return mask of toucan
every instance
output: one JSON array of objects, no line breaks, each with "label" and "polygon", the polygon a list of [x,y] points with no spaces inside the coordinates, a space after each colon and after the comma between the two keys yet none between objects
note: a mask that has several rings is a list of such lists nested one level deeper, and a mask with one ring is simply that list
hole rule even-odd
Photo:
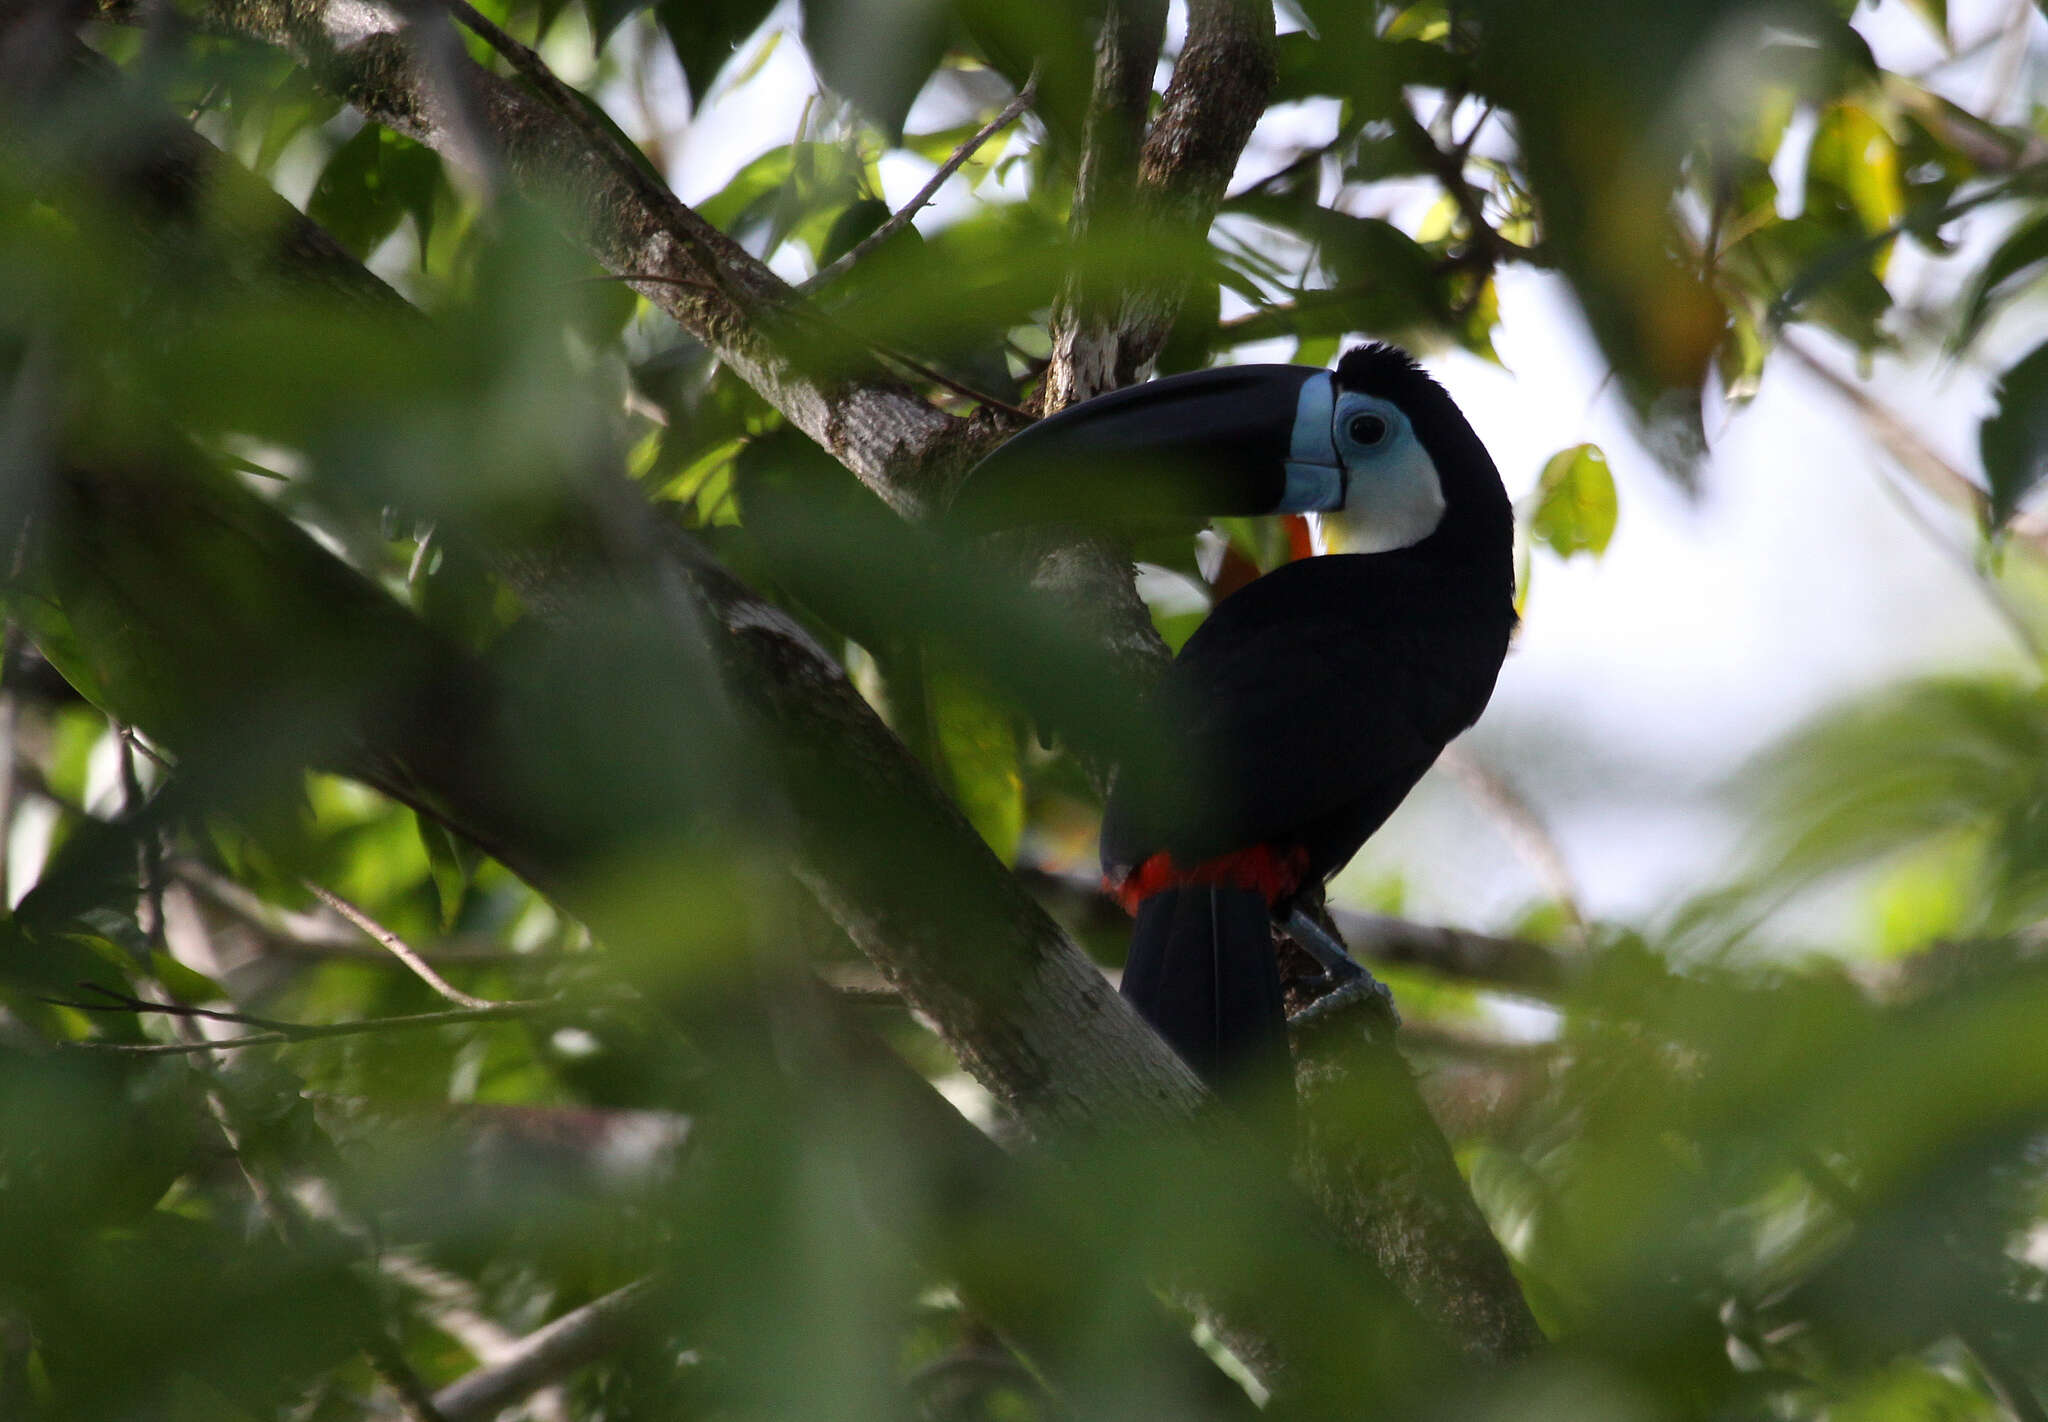
[{"label": "toucan", "polygon": [[1080,523],[1128,524],[1146,515],[1306,514],[1321,554],[1287,563],[1222,599],[1169,665],[1149,697],[1155,743],[1123,764],[1112,782],[1100,833],[1104,881],[1136,919],[1121,992],[1198,1073],[1220,1088],[1290,1063],[1273,927],[1277,920],[1336,976],[1362,973],[1304,911],[1320,901],[1323,885],[1389,817],[1447,744],[1475,722],[1490,699],[1515,626],[1512,509],[1493,460],[1453,400],[1404,350],[1378,343],[1348,351],[1333,370],[1287,365],[1244,365],[1169,377],[1078,404],[1023,431],[972,472],[962,499],[983,521],[1014,522],[1031,506],[1064,505]]}]

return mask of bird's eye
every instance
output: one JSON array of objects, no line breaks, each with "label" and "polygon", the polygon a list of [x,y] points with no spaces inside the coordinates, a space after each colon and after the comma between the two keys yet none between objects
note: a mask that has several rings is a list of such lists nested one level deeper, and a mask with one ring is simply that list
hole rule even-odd
[{"label": "bird's eye", "polygon": [[1349,438],[1358,445],[1367,447],[1378,445],[1389,433],[1389,422],[1379,414],[1363,413],[1352,417],[1348,424],[1347,431]]}]

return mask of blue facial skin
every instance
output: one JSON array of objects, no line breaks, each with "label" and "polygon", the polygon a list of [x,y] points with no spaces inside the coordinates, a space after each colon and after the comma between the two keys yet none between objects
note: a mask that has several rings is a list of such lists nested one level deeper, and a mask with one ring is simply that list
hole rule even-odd
[{"label": "blue facial skin", "polygon": [[1428,537],[1442,517],[1444,502],[1437,470],[1403,411],[1381,397],[1336,389],[1334,377],[1324,372],[1305,381],[1298,397],[1286,471],[1286,488],[1278,512],[1313,515],[1328,552],[1373,553],[1407,547]]}]

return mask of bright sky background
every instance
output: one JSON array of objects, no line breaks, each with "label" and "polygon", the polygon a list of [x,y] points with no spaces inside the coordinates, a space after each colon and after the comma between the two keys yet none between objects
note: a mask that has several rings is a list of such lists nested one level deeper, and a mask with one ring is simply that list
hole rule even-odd
[{"label": "bright sky background", "polygon": [[[1620,487],[1620,528],[1604,561],[1563,564],[1539,552],[1527,620],[1492,706],[1467,748],[1514,783],[1549,822],[1590,914],[1642,921],[1724,882],[1741,867],[1740,816],[1729,813],[1724,783],[1752,754],[1807,715],[1841,697],[1912,672],[2020,664],[2008,634],[1989,612],[1967,568],[1972,532],[1949,513],[1932,511],[1945,545],[1909,520],[1882,482],[1883,460],[1835,392],[1785,358],[1773,359],[1758,398],[1742,412],[1709,414],[1710,454],[1699,496],[1688,499],[1642,448],[1562,285],[1545,274],[1512,268],[1501,275],[1500,368],[1458,353],[1428,359],[1493,451],[1513,494],[1527,490],[1549,454],[1586,439],[1605,448]],[[1498,926],[1539,895],[1539,884],[1496,825],[1453,780],[1435,775],[1368,848],[1346,878],[1355,888],[1399,868],[1409,877],[1408,913],[1476,927]],[[670,96],[652,103],[677,188],[686,201],[717,191],[742,163],[794,134],[815,81],[798,45],[780,43],[754,81],[714,100],[690,121]],[[1876,365],[1879,395],[1951,460],[1976,475],[1975,423],[1990,404],[1988,373],[2034,344],[2040,323],[2023,314],[1995,328],[1971,367]],[[1979,105],[2023,54],[2030,83],[2046,29],[2033,7],[2000,0],[1954,0],[1949,15],[1962,47],[2006,29],[2007,39],[1943,70],[1940,88],[1962,103]],[[1925,24],[1896,0],[1858,17],[1882,63],[1921,73],[1943,58]],[[1240,166],[1240,183],[1272,171],[1294,136],[1314,134],[1326,117],[1305,107],[1272,116]],[[900,206],[930,174],[931,165],[905,158],[884,163],[885,197]],[[911,115],[912,131],[964,118],[958,98],[933,88]],[[2006,219],[1992,207],[1950,230],[1980,256]],[[935,229],[967,200],[958,178],[920,223]],[[1917,274],[1930,295],[1954,290],[1960,265],[1949,261]],[[1806,926],[1823,933],[1856,911],[1840,902]],[[1808,333],[1805,341],[1845,371],[1849,358]],[[1797,192],[1797,172],[1780,172],[1781,184]],[[1286,347],[1248,358],[1286,359]]]}]

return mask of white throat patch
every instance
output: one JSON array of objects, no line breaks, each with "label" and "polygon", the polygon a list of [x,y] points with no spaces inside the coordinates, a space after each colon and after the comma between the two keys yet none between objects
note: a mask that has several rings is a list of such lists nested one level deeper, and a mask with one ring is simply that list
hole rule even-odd
[{"label": "white throat patch", "polygon": [[1350,474],[1345,506],[1320,516],[1321,536],[1329,551],[1367,554],[1390,551],[1418,544],[1435,532],[1447,507],[1438,470],[1420,442],[1411,441]]},{"label": "white throat patch", "polygon": [[1318,372],[1304,381],[1298,396],[1285,472],[1285,489],[1277,511],[1307,515],[1317,552],[1373,554],[1410,547],[1428,538],[1440,524],[1448,507],[1440,474],[1405,413],[1392,400],[1363,392],[1339,390],[1329,372]]}]

